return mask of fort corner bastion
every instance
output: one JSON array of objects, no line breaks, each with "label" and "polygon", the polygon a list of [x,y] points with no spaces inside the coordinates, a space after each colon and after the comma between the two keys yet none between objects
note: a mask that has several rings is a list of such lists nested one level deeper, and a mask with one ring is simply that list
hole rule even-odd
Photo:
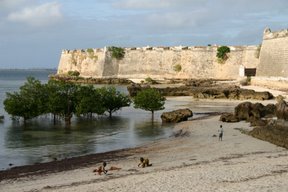
[{"label": "fort corner bastion", "polygon": [[227,79],[236,79],[244,75],[244,68],[257,68],[256,76],[274,76],[287,77],[288,71],[288,34],[287,30],[273,32],[269,29],[265,29],[263,39],[262,46],[257,45],[247,46],[229,46],[231,51],[228,55],[228,59],[223,63],[219,63],[218,59],[216,56],[218,46],[189,46],[167,47],[150,47],[124,48],[125,53],[123,58],[119,59],[113,58],[110,51],[106,48],[79,50],[63,50],[61,56],[57,73],[59,75],[66,74],[70,71],[78,71],[82,77],[105,78],[117,78],[140,79],[149,77],[157,79],[170,78],[204,78]]}]

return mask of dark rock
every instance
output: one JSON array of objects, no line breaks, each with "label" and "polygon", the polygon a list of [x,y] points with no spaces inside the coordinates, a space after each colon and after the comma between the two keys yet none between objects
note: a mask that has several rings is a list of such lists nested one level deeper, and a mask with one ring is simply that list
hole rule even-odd
[{"label": "dark rock", "polygon": [[281,119],[288,120],[288,106],[286,102],[284,101],[286,100],[280,99],[276,105],[276,115],[278,119]]},{"label": "dark rock", "polygon": [[[195,82],[193,83],[189,82],[194,86],[183,86],[175,87],[155,88],[164,96],[193,96],[194,98],[207,99],[257,99],[261,100],[272,99],[273,97],[272,93],[266,92],[256,92],[253,90],[241,89],[240,87],[236,86],[219,85],[213,84],[214,86],[207,85],[207,87],[203,87],[198,84]],[[136,95],[138,91],[140,91],[146,88],[139,85],[133,84],[132,86],[128,86],[128,89],[127,87],[129,93],[132,97]]]},{"label": "dark rock", "polygon": [[283,147],[288,148],[288,128],[287,124],[282,124],[281,122],[277,121],[277,122],[272,124],[270,123],[264,126],[259,126],[255,127],[252,131],[249,132],[250,135],[259,139],[264,140],[279,146]]},{"label": "dark rock", "polygon": [[239,119],[240,120],[245,120],[251,123],[252,126],[259,126],[259,125],[263,126],[267,124],[267,121],[261,119],[261,118],[266,117],[271,117],[275,116],[275,109],[276,109],[275,105],[271,104],[269,104],[266,106],[262,105],[264,104],[258,103],[253,104],[250,102],[245,102],[241,103],[235,107],[235,114],[234,112],[235,117]]},{"label": "dark rock", "polygon": [[193,116],[193,112],[189,109],[180,109],[178,110],[177,110],[169,112],[164,112],[161,116],[162,122],[173,122],[175,123],[188,120],[188,118]]},{"label": "dark rock", "polygon": [[76,83],[78,83],[83,84],[81,83],[88,84],[116,84],[127,85],[133,83],[131,80],[123,78],[95,78],[87,77],[89,78],[81,77],[77,77],[65,75],[50,75],[49,78],[50,79],[56,80],[65,81]]},{"label": "dark rock", "polygon": [[250,116],[252,115],[251,113],[252,103],[250,102],[244,102],[242,103],[241,103],[235,107],[234,111],[235,109],[235,112],[234,113],[236,117],[240,120],[249,120]]},{"label": "dark rock", "polygon": [[232,113],[223,113],[220,117],[220,121],[225,122],[239,122],[239,119]]}]

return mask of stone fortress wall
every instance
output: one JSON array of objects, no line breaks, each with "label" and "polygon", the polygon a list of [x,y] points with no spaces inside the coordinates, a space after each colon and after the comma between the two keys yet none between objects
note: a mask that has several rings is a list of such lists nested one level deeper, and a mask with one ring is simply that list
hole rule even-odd
[{"label": "stone fortress wall", "polygon": [[260,57],[260,62],[259,66],[257,70],[257,76],[278,77],[283,77],[288,78],[288,29],[283,30],[275,32],[271,32],[271,30],[267,28],[264,32],[263,36],[263,40],[261,48]]},{"label": "stone fortress wall", "polygon": [[[99,49],[93,49],[93,52],[85,50],[63,50],[61,56],[58,69],[58,74],[65,74],[69,71],[79,71],[81,76],[86,77],[102,78],[109,77],[137,79],[150,77],[153,78],[207,78],[234,79],[239,76],[239,68],[242,64],[245,67],[254,68],[258,66],[260,60],[254,55],[257,50],[257,46],[244,46],[230,47],[229,59],[223,64],[219,63],[216,56],[217,50],[217,46],[197,47],[180,47],[153,47],[131,48],[125,48],[125,55],[123,59],[119,60],[112,58],[107,48]],[[177,65],[182,67],[180,72],[176,70]]]},{"label": "stone fortress wall", "polygon": [[[63,50],[61,56],[58,69],[58,74],[65,74],[69,71],[79,71],[81,76],[85,77],[104,78],[108,78],[112,77],[119,78],[139,79],[149,77],[157,79],[170,78],[206,78],[229,79],[236,79],[240,77],[239,69],[248,68],[257,68],[257,76],[276,76],[288,74],[288,38],[285,31],[273,33],[269,30],[265,30],[262,46],[260,53],[260,59],[258,58],[259,50],[259,46],[230,46],[230,51],[228,60],[222,64],[217,61],[216,55],[218,46],[198,46],[158,47],[125,48],[125,55],[123,59],[119,60],[111,57],[110,53],[106,47],[101,49],[73,50]],[[176,66],[181,66],[181,71],[174,70]]]}]

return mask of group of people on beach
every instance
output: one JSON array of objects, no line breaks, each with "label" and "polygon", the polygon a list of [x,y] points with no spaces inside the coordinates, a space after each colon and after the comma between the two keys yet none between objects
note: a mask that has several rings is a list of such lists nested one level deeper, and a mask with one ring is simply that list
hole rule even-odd
[{"label": "group of people on beach", "polygon": [[[101,175],[102,173],[107,174],[108,171],[117,170],[118,170],[122,169],[114,166],[111,166],[108,170],[106,169],[107,163],[105,162],[103,162],[101,166],[100,166],[96,169],[95,169],[92,171],[98,173],[98,175]],[[140,161],[138,165],[138,167],[142,167],[141,168],[152,166],[153,165],[149,163],[149,159],[147,158],[140,157]]]}]

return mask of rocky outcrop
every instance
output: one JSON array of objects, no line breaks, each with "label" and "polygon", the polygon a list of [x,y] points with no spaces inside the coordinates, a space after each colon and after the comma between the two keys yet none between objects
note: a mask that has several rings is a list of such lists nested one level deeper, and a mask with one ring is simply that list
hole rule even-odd
[{"label": "rocky outcrop", "polygon": [[220,117],[220,121],[225,122],[239,122],[239,119],[232,113],[223,113]]},{"label": "rocky outcrop", "polygon": [[[238,99],[242,100],[247,99],[268,100],[273,98],[273,95],[269,92],[255,92],[254,90],[242,89],[240,87],[236,86],[227,86],[220,85],[216,86],[203,87],[183,86],[175,87],[155,88],[164,96],[193,96],[194,98],[207,99]],[[127,87],[129,93],[132,97],[136,95],[138,91],[140,91],[148,86],[142,87],[138,83],[138,85],[133,84]]]},{"label": "rocky outcrop", "polygon": [[288,126],[286,121],[286,123],[280,120],[280,121],[275,122],[272,124],[273,123],[268,123],[268,124],[264,126],[260,126],[256,127],[251,131],[248,133],[252,136],[259,139],[264,140],[279,146],[283,147],[288,148]]},{"label": "rocky outcrop", "polygon": [[263,104],[259,103],[243,102],[236,106],[234,110],[234,114],[232,113],[225,113],[221,115],[220,120],[220,121],[227,122],[237,122],[241,120],[245,120],[251,123],[252,126],[262,126],[267,124],[266,120],[261,119],[264,117],[271,117],[275,116],[276,106],[272,104],[269,104],[265,106]]},{"label": "rocky outcrop", "polygon": [[288,120],[288,106],[286,102],[282,99],[280,99],[276,105],[276,115],[278,119]]},{"label": "rocky outcrop", "polygon": [[271,104],[269,104],[266,106],[260,103],[256,103],[254,104],[250,102],[245,102],[241,103],[235,107],[235,116],[240,120],[244,120],[249,121],[252,119],[259,119],[263,117],[271,116],[275,115],[275,109],[276,109],[275,105]]},{"label": "rocky outcrop", "polygon": [[186,108],[187,109],[182,109],[176,110],[169,112],[164,112],[161,116],[162,122],[170,122],[177,123],[183,121],[187,121],[189,117],[192,117],[193,116],[193,112],[190,109]]},{"label": "rocky outcrop", "polygon": [[127,85],[133,83],[132,81],[124,78],[92,78],[76,77],[64,75],[52,75],[48,77],[51,79],[65,81],[74,82],[72,83],[87,84],[112,84]]},{"label": "rocky outcrop", "polygon": [[[288,148],[288,121],[284,121],[288,119],[288,107],[286,102],[281,98],[276,105],[272,104],[264,105],[260,103],[243,102],[236,106],[234,114],[232,113],[225,113],[220,116],[220,121],[227,122],[233,122],[237,120],[245,120],[250,122],[251,126],[254,126],[254,129],[248,133],[252,136],[259,139],[267,141],[282,147]],[[277,120],[273,118],[271,118],[277,116]]]}]

